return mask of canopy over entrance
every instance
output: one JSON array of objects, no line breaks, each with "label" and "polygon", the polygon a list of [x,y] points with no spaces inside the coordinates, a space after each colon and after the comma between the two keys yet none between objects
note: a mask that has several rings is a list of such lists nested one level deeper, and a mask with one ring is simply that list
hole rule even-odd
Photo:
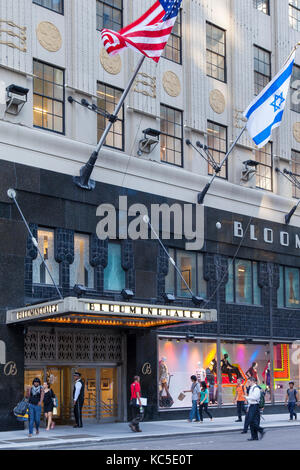
[{"label": "canopy over entrance", "polygon": [[166,326],[189,322],[204,323],[217,321],[217,310],[212,310],[195,308],[189,309],[184,307],[152,305],[117,302],[106,301],[91,299],[81,299],[74,297],[68,297],[62,300],[59,300],[26,307],[22,309],[12,310],[8,310],[6,316],[6,324],[26,324],[34,322],[40,322],[52,324],[80,325],[87,326],[121,326],[146,328]]}]

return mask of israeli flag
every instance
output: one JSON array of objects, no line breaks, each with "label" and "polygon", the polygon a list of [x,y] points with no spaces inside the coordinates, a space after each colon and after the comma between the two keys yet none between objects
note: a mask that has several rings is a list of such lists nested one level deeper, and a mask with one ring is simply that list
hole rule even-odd
[{"label": "israeli flag", "polygon": [[270,139],[273,128],[275,128],[279,126],[282,120],[291,78],[295,57],[295,52],[294,52],[277,75],[273,79],[252,102],[244,113],[244,117],[248,119],[247,126],[247,131],[259,149],[260,148],[267,144]]}]

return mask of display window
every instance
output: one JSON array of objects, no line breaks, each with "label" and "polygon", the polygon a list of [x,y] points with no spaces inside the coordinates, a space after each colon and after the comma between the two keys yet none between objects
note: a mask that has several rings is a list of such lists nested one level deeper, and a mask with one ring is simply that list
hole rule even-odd
[{"label": "display window", "polygon": [[216,366],[217,346],[215,342],[210,342],[203,340],[170,339],[160,338],[158,346],[159,359],[158,362],[158,401],[160,409],[190,408],[192,401],[191,392],[185,392],[191,389],[191,382],[190,377],[195,374],[198,378],[199,382],[205,380],[209,388],[210,404],[216,404],[217,382],[217,371]]},{"label": "display window", "polygon": [[246,384],[249,377],[254,376],[257,380],[259,386],[266,392],[265,397],[265,402],[271,402],[270,363],[270,348],[268,344],[247,343],[221,342],[221,355],[220,364],[222,380],[222,403],[225,405],[232,404],[236,393],[237,379],[240,378],[243,380],[243,384]]},{"label": "display window", "polygon": [[300,344],[296,343],[292,344],[274,344],[273,354],[274,356],[274,396],[275,402],[284,402],[285,400],[290,381],[294,382],[294,388],[297,390],[299,399],[300,383]]}]

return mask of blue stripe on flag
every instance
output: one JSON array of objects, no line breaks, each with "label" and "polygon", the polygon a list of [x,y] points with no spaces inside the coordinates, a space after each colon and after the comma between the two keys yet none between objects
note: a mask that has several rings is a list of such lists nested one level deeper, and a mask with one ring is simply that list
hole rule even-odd
[{"label": "blue stripe on flag", "polygon": [[273,126],[278,123],[282,120],[284,110],[281,110],[276,116],[272,124],[270,125],[259,134],[253,138],[254,141],[256,145],[260,145],[263,142],[270,137],[272,130]]},{"label": "blue stripe on flag", "polygon": [[266,91],[261,97],[258,101],[255,102],[248,112],[245,117],[248,119],[255,110],[259,107],[277,91],[287,79],[291,76],[294,63],[294,59],[289,66],[278,78]]}]

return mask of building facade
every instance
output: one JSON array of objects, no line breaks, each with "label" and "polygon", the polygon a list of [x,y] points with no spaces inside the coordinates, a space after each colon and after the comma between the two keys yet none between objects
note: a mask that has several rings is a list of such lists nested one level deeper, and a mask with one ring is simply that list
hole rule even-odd
[{"label": "building facade", "polygon": [[[243,376],[256,362],[259,380],[268,386],[267,402],[270,406],[282,403],[288,381],[293,379],[300,388],[297,342],[300,334],[299,304],[300,300],[300,218],[297,210],[288,225],[284,219],[299,198],[299,191],[276,168],[299,174],[300,155],[298,81],[300,57],[297,53],[283,124],[272,134],[272,142],[258,151],[245,132],[200,207],[197,197],[245,124],[242,114],[248,105],[277,72],[298,40],[300,3],[293,1],[185,0],[159,66],[147,58],[97,160],[92,176],[96,183],[91,192],[77,187],[73,179],[89,158],[132,73],[139,57],[131,50],[109,59],[102,46],[99,30],[104,27],[118,30],[142,14],[152,1],[134,3],[130,0],[1,0],[0,80],[4,95],[0,105],[0,258],[0,376],[0,429],[19,426],[11,411],[35,375],[50,381],[60,401],[59,418],[63,423],[71,420],[72,370],[81,370],[86,382],[85,419],[127,419],[129,382],[136,373],[142,376],[143,391],[148,398],[147,419],[184,416],[191,397],[177,398],[188,385],[192,372],[211,383],[211,399],[219,413],[232,403],[237,376]],[[154,207],[169,208],[170,229],[162,224],[158,227],[164,246],[180,270],[181,278],[156,238],[136,223],[134,231],[142,233],[140,239],[132,239],[117,229],[129,225],[142,207],[150,216]],[[81,298],[95,309],[50,311],[58,296],[37,248],[41,252],[64,299],[75,299],[74,285],[85,286]],[[104,241],[99,238],[101,220],[106,214],[104,207],[117,210],[116,236]],[[9,188],[16,189],[17,199],[39,247],[33,243],[13,201],[6,195]],[[139,321],[140,310],[126,314],[126,304],[146,309],[146,317]],[[149,141],[149,129],[159,131],[160,137]],[[128,299],[122,289],[132,291],[133,297]],[[11,322],[11,312],[19,313],[19,318]],[[45,318],[33,313],[44,308]],[[175,300],[168,300],[164,294],[174,294]],[[233,371],[224,360],[227,353]],[[191,240],[199,235],[198,245]],[[193,302],[191,292],[199,299]]]}]

